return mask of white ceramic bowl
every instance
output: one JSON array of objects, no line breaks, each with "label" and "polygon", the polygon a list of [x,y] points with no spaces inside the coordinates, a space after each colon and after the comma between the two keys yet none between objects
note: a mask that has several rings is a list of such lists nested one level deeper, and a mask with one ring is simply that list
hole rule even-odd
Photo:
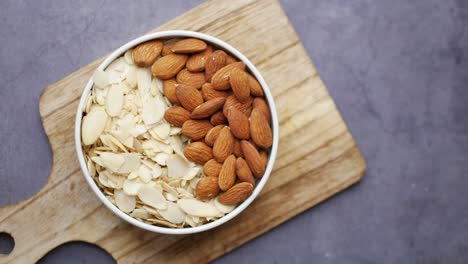
[{"label": "white ceramic bowl", "polygon": [[80,100],[76,115],[75,126],[75,143],[78,159],[85,178],[91,188],[97,196],[112,212],[132,225],[154,232],[169,234],[189,234],[209,230],[225,223],[235,217],[251,204],[261,191],[266,183],[271,173],[276,158],[279,138],[279,128],[276,110],[272,95],[266,83],[254,65],[239,51],[230,45],[214,37],[204,34],[190,31],[174,30],[151,33],[150,34],[139,37],[127,43],[116,50],[97,67],[104,70],[112,61],[124,54],[128,50],[141,43],[155,39],[183,38],[192,37],[201,39],[216,46],[227,51],[245,63],[247,67],[257,79],[263,88],[271,111],[273,136],[273,143],[264,176],[257,183],[253,192],[247,199],[236,207],[233,211],[214,221],[197,227],[181,228],[180,229],[156,226],[141,222],[135,219],[123,212],[110,202],[104,195],[88,172],[82,149],[81,138],[81,125],[83,113],[87,97],[93,85],[93,78],[91,77],[84,90]]}]

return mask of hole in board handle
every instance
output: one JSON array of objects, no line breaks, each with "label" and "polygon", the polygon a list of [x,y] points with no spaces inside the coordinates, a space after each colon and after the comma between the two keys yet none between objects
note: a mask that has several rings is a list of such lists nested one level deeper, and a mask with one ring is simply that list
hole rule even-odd
[{"label": "hole in board handle", "polygon": [[10,254],[13,251],[15,244],[14,238],[8,233],[4,232],[0,232],[0,254],[6,255]]}]

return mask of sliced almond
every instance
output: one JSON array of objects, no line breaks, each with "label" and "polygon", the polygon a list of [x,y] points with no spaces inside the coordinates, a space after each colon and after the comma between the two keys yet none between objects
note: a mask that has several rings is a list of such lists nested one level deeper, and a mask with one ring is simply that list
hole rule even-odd
[{"label": "sliced almond", "polygon": [[177,203],[184,212],[188,214],[193,216],[204,217],[212,217],[216,216],[220,213],[216,207],[208,203],[203,202],[193,199],[180,199]]},{"label": "sliced almond", "polygon": [[180,208],[177,204],[171,202],[167,202],[167,209],[165,210],[159,210],[159,212],[163,218],[174,224],[179,224],[185,221],[186,215]]},{"label": "sliced almond", "polygon": [[136,203],[135,196],[130,196],[126,194],[123,190],[114,190],[114,194],[115,202],[118,208],[123,211],[123,212],[128,213],[134,210],[135,208]]},{"label": "sliced almond", "polygon": [[140,200],[146,204],[158,209],[164,210],[167,209],[167,202],[161,192],[147,185],[142,185],[144,186],[141,186],[138,192],[138,196]]},{"label": "sliced almond", "polygon": [[107,113],[103,110],[94,110],[89,113],[83,117],[82,122],[81,134],[82,136],[82,141],[84,145],[90,145],[96,142],[96,141],[104,130],[105,126],[107,122]]},{"label": "sliced almond", "polygon": [[109,88],[107,96],[106,105],[106,109],[109,116],[114,116],[112,117],[119,116],[121,112],[121,111],[124,101],[124,93],[121,85],[117,84],[119,85],[113,85]]}]

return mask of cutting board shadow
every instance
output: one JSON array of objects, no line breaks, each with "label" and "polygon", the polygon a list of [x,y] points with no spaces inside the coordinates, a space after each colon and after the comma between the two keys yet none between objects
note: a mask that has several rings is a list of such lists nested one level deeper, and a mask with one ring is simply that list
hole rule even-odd
[{"label": "cutting board shadow", "polygon": [[205,3],[154,30],[181,29],[203,32],[219,38],[239,49],[256,65],[270,87],[277,106],[280,126],[280,142],[278,156],[272,176],[260,195],[248,209],[228,223],[211,231],[193,235],[175,236],[155,234],[133,227],[119,219],[103,206],[87,185],[81,173],[74,149],[74,119],[78,101],[87,81],[102,58],[80,69],[61,80],[48,86],[40,97],[40,114],[53,151],[53,167],[47,184],[35,195],[29,199],[0,209],[0,232],[10,233],[15,238],[15,247],[10,254],[0,256],[0,263],[33,263],[57,246],[70,241],[84,241],[96,244],[108,252],[120,263],[148,263],[159,262],[196,263],[210,261],[230,251],[343,190],[361,179],[366,169],[366,164],[347,127],[283,10],[277,0],[243,0],[239,1],[219,0]]}]

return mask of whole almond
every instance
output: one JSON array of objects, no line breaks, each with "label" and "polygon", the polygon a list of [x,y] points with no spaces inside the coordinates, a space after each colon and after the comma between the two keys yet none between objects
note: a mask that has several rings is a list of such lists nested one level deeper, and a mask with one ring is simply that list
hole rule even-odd
[{"label": "whole almond", "polygon": [[259,152],[262,162],[264,164],[265,168],[268,162],[268,156],[266,152],[265,151],[261,151]]},{"label": "whole almond", "polygon": [[213,146],[213,155],[218,162],[222,163],[228,156],[232,154],[233,151],[234,139],[230,129],[228,127],[224,127],[220,132]]},{"label": "whole almond", "polygon": [[231,64],[237,62],[237,60],[232,56],[228,54],[226,54],[226,65]]},{"label": "whole almond", "polygon": [[252,184],[253,185],[255,185],[255,181],[252,173],[247,163],[244,159],[239,157],[239,158],[236,159],[236,164],[235,169],[236,167],[236,174],[240,181],[244,182],[248,182]]},{"label": "whole almond", "polygon": [[182,127],[184,123],[185,122],[190,119],[190,112],[183,108],[184,107],[177,106],[173,106],[167,110],[166,111],[164,115],[165,120],[171,124],[177,127]]},{"label": "whole almond", "polygon": [[194,72],[200,72],[204,71],[206,62],[207,61],[209,56],[212,54],[213,50],[211,46],[208,46],[204,51],[194,54],[187,60],[186,67],[189,71]]},{"label": "whole almond", "polygon": [[224,97],[224,98],[228,96],[228,93],[225,91],[218,91],[213,89],[210,83],[206,83],[202,85],[202,87],[201,91],[203,99],[206,101],[216,98],[220,97]]},{"label": "whole almond", "polygon": [[173,54],[172,50],[171,50],[175,43],[174,42],[172,43],[165,44],[162,50],[161,54],[162,56],[166,56],[172,54]]},{"label": "whole almond", "polygon": [[222,111],[219,111],[217,112],[211,116],[210,120],[211,124],[215,126],[218,125],[227,124],[227,120]]},{"label": "whole almond", "polygon": [[237,157],[244,157],[241,149],[240,142],[238,139],[235,139],[234,141],[233,154]]},{"label": "whole almond", "polygon": [[184,156],[189,160],[195,163],[203,165],[204,164],[209,160],[213,158],[212,150],[209,146],[202,142],[198,141],[199,142],[195,142],[188,144],[184,150]]},{"label": "whole almond", "polygon": [[163,81],[163,88],[164,96],[166,96],[169,100],[171,102],[174,104],[179,104],[179,102],[176,95],[176,87],[177,83],[173,77],[172,79],[168,79]]},{"label": "whole almond", "polygon": [[203,41],[199,39],[193,38],[188,38],[179,41],[174,44],[171,49],[173,51],[171,52],[185,54],[200,52],[206,49],[207,48],[207,44]]},{"label": "whole almond", "polygon": [[251,195],[253,191],[253,185],[247,182],[242,182],[235,185],[224,193],[220,195],[219,194],[218,200],[221,204],[228,205],[235,205],[241,203]]},{"label": "whole almond", "polygon": [[254,77],[250,74],[247,73],[247,77],[249,80],[250,94],[254,96],[264,96],[264,94],[263,90],[261,86],[255,77]]},{"label": "whole almond", "polygon": [[262,177],[265,171],[265,165],[258,151],[253,144],[245,140],[242,140],[240,144],[241,144],[241,148],[244,155],[246,161],[255,177]]},{"label": "whole almond", "polygon": [[204,101],[202,96],[200,92],[194,87],[182,84],[178,84],[176,88],[176,95],[178,100],[182,106],[190,112],[194,110],[197,106],[201,105]]},{"label": "whole almond", "polygon": [[212,87],[216,90],[228,90],[230,87],[229,79],[231,72],[235,69],[245,70],[245,64],[242,62],[237,62],[225,66],[217,71],[213,76],[211,80]]},{"label": "whole almond", "polygon": [[209,121],[205,120],[188,120],[182,124],[182,134],[186,136],[192,140],[198,140],[204,138],[210,129],[214,128],[213,127]]},{"label": "whole almond", "polygon": [[219,174],[219,186],[222,191],[226,191],[227,190],[233,186],[236,180],[236,173],[235,171],[236,159],[234,155],[229,155],[226,159],[223,164],[221,170]]},{"label": "whole almond", "polygon": [[231,71],[231,73],[229,79],[230,85],[237,99],[242,103],[246,103],[250,98],[250,90],[249,75],[244,71],[236,68]]},{"label": "whole almond", "polygon": [[218,125],[209,130],[205,137],[205,143],[210,146],[213,146],[214,144],[214,143],[219,135],[220,131],[226,126],[223,125]]},{"label": "whole almond", "polygon": [[273,140],[272,131],[268,121],[265,116],[263,112],[257,108],[254,108],[250,117],[250,133],[253,141],[256,145],[260,147],[267,148],[271,146]]},{"label": "whole almond", "polygon": [[171,54],[160,58],[155,61],[151,68],[151,71],[154,76],[161,79],[169,79],[173,77],[184,67],[188,57],[185,55],[175,54]]},{"label": "whole almond", "polygon": [[215,177],[204,177],[197,183],[195,191],[196,195],[196,197],[202,200],[209,200],[217,196],[220,191],[218,181],[219,180]]},{"label": "whole almond", "polygon": [[140,67],[147,67],[151,65],[155,62],[157,58],[160,54],[163,47],[163,42],[158,40],[151,40],[153,41],[148,41],[144,43],[140,44],[133,49],[133,57],[135,65],[139,66]]},{"label": "whole almond", "polygon": [[231,107],[228,112],[228,116],[227,117],[230,128],[232,133],[236,138],[248,140],[250,137],[250,133],[251,129],[249,127],[249,121],[247,117],[241,111],[234,107]]},{"label": "whole almond", "polygon": [[226,99],[222,97],[218,97],[220,98],[215,98],[211,100],[207,101],[202,104],[198,106],[192,111],[191,116],[192,119],[201,119],[209,117],[223,107],[224,104]]},{"label": "whole almond", "polygon": [[250,117],[251,113],[253,109],[253,108],[251,105],[249,108],[248,107],[244,113],[246,116]]},{"label": "whole almond", "polygon": [[264,99],[260,97],[256,97],[253,101],[252,106],[253,104],[253,108],[256,108],[262,112],[265,116],[269,123],[271,122],[271,117],[270,110],[267,103],[266,103],[265,99]]},{"label": "whole almond", "polygon": [[203,170],[203,172],[206,176],[211,177],[218,177],[221,170],[223,164],[222,163],[218,163],[215,159],[211,159],[205,163]]},{"label": "whole almond", "polygon": [[186,69],[182,69],[177,75],[176,79],[177,83],[181,84],[185,84],[194,87],[198,89],[205,83],[205,78],[203,73],[195,73],[191,72]]},{"label": "whole almond", "polygon": [[251,107],[253,100],[253,98],[250,98],[246,103],[242,103],[238,101],[238,99],[233,95],[231,95],[226,98],[226,101],[223,107],[223,112],[226,117],[228,116],[228,112],[229,108],[233,107],[239,110],[243,113],[248,117],[250,116],[250,112],[248,111],[252,108]]},{"label": "whole almond", "polygon": [[220,50],[216,50],[209,56],[205,64],[205,77],[207,82],[211,82],[212,77],[215,73],[226,65],[226,58],[227,54],[224,51]]}]

